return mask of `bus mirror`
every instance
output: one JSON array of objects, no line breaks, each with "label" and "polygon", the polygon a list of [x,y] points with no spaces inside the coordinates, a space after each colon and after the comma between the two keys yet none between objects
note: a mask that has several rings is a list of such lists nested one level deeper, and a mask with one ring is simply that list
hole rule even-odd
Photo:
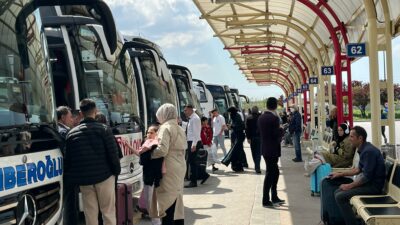
[{"label": "bus mirror", "polygon": [[103,27],[104,26],[98,25],[88,25],[88,26],[93,28],[95,31],[97,37],[101,44],[100,44],[103,55],[104,53],[104,58],[108,61],[112,62],[115,61],[115,54],[113,54],[107,41]]}]

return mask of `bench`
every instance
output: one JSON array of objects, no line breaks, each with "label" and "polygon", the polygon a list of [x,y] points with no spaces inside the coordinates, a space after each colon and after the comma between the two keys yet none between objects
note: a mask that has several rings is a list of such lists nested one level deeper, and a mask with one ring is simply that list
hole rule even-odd
[{"label": "bench", "polygon": [[351,198],[350,202],[353,206],[357,214],[364,220],[366,224],[371,225],[396,224],[400,224],[400,165],[398,161],[388,157],[385,162],[385,164],[387,171],[385,190],[386,188],[386,194],[382,195],[355,196]]},{"label": "bench", "polygon": [[320,143],[319,139],[318,132],[314,129],[311,130],[311,136],[312,146],[306,148],[306,152],[311,156],[313,156],[315,151],[330,151],[331,147],[332,136],[333,136],[330,128],[326,128],[323,133],[322,141]]}]

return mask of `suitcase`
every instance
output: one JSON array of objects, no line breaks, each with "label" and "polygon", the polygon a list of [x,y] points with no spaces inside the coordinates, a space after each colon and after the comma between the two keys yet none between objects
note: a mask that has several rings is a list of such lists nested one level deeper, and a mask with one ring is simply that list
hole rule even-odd
[{"label": "suitcase", "polygon": [[117,223],[117,225],[133,225],[133,212],[132,191],[132,184],[117,183],[116,203]]},{"label": "suitcase", "polygon": [[347,183],[351,183],[353,181],[349,178],[339,178],[331,180],[330,178],[326,178],[321,181],[321,194],[320,198],[321,204],[321,220],[327,225],[340,225],[345,224],[341,214],[340,210],[337,205],[334,194],[341,184]]},{"label": "suitcase", "polygon": [[331,173],[332,169],[330,164],[328,163],[327,163],[319,165],[316,170],[311,174],[310,178],[310,182],[311,196],[318,196],[320,193],[320,186],[322,179],[329,175]]}]

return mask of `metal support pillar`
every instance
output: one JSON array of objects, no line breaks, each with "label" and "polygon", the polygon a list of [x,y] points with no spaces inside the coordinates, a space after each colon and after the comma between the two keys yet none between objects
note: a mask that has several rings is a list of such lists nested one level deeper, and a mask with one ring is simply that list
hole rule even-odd
[{"label": "metal support pillar", "polygon": [[395,112],[394,97],[393,74],[393,70],[392,47],[392,29],[391,24],[390,13],[387,0],[381,0],[382,8],[384,13],[385,21],[385,31],[384,36],[385,34],[386,50],[386,58],[387,80],[386,82],[387,86],[388,108],[388,112],[387,125],[389,128],[389,144],[396,144],[395,137]]},{"label": "metal support pillar", "polygon": [[380,90],[379,79],[378,51],[377,40],[377,33],[378,35],[376,16],[375,5],[373,0],[364,0],[365,7],[366,11],[368,24],[367,28],[368,36],[368,53],[369,59],[370,81],[370,89],[371,115],[371,119],[372,133],[372,144],[378,147],[382,146],[381,145],[381,133],[380,102],[380,92],[375,90]]}]

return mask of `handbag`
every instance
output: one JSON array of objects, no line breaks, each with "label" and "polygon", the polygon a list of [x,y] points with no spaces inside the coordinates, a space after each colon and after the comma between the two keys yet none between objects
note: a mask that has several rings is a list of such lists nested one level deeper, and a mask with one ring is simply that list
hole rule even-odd
[{"label": "handbag", "polygon": [[200,166],[207,166],[208,152],[206,149],[202,148],[201,148],[196,151],[196,163]]}]

